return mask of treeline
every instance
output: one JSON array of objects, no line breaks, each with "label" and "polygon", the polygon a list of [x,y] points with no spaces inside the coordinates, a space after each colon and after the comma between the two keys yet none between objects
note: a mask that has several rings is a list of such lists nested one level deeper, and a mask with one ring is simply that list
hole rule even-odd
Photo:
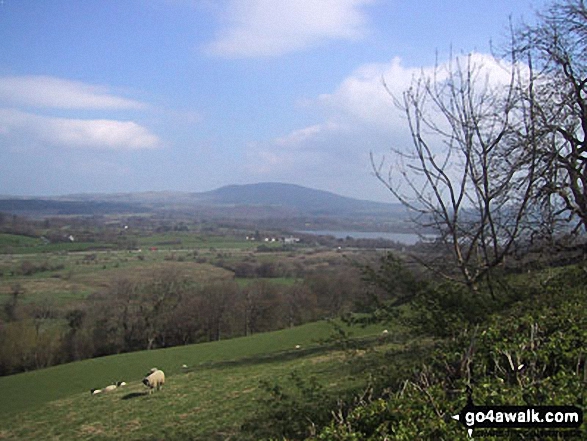
[{"label": "treeline", "polygon": [[13,287],[10,298],[4,305],[0,329],[0,376],[77,360],[126,352],[219,340],[285,328],[328,317],[332,317],[355,310],[358,304],[366,305],[372,296],[366,286],[362,284],[356,268],[346,266],[307,273],[304,279],[291,285],[282,285],[258,279],[241,286],[235,280],[222,280],[205,283],[200,283],[174,270],[167,270],[152,275],[147,281],[123,277],[102,292],[91,295],[79,306],[60,309],[49,303],[27,304],[22,301],[24,293],[18,284]]}]

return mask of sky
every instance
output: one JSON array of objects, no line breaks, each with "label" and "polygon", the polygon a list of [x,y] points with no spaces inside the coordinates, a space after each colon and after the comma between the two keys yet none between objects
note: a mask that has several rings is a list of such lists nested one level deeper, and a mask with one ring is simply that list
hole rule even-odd
[{"label": "sky", "polygon": [[536,0],[10,0],[0,0],[0,195],[39,196],[150,191],[208,191],[225,185],[283,181],[361,199],[394,202],[389,192],[374,176],[369,156],[389,160],[391,148],[409,148],[410,139],[406,121],[390,95],[400,96],[415,75],[447,60],[448,53],[469,54],[489,60],[492,47],[505,42],[509,22],[530,21],[547,2]]}]

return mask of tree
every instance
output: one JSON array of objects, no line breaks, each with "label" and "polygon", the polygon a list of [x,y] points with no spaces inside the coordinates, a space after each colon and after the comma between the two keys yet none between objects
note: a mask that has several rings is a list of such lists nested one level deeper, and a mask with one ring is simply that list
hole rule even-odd
[{"label": "tree", "polygon": [[15,283],[11,288],[11,296],[9,300],[4,304],[4,311],[6,315],[8,321],[14,321],[18,319],[19,301],[22,296],[24,291],[20,283]]},{"label": "tree", "polygon": [[275,286],[263,280],[256,280],[242,290],[240,302],[243,315],[243,327],[245,335],[249,335],[260,332],[265,332],[274,329],[279,329],[281,320],[280,316],[282,303],[281,295]]},{"label": "tree", "polygon": [[[477,292],[482,279],[490,283],[492,271],[503,263],[523,232],[535,177],[535,162],[536,139],[532,136],[533,115],[520,100],[518,89],[532,86],[523,80],[527,73],[514,57],[506,64],[475,54],[452,58],[444,65],[437,64],[432,74],[424,72],[414,80],[401,99],[395,98],[396,105],[405,113],[411,135],[412,147],[392,149],[396,162],[385,176],[383,170],[384,160],[377,165],[372,155],[372,162],[377,178],[384,183],[394,196],[412,212],[414,221],[423,228],[435,231],[440,248],[437,260],[422,262],[444,277],[464,283],[473,292]],[[523,149],[518,148],[521,139],[525,144]],[[446,260],[447,251],[453,258]]]},{"label": "tree", "polygon": [[237,296],[239,289],[237,285],[234,281],[218,281],[207,284],[199,293],[200,300],[199,309],[202,316],[203,327],[207,335],[207,341],[216,341],[220,340],[226,314],[231,303]]},{"label": "tree", "polygon": [[521,26],[516,32],[511,51],[527,58],[533,66],[533,77],[529,80],[536,86],[532,89],[526,88],[525,100],[535,113],[537,128],[548,136],[548,143],[542,143],[538,152],[540,163],[540,178],[537,182],[537,201],[557,215],[565,214],[568,220],[574,222],[574,230],[587,230],[587,23],[587,9],[584,0],[564,0],[554,3],[538,16],[537,24]]},{"label": "tree", "polygon": [[63,348],[64,356],[67,361],[76,361],[91,356],[93,348],[88,348],[90,342],[83,333],[82,331],[87,315],[87,311],[84,309],[76,308],[69,311],[65,314],[65,319],[67,320],[68,326],[63,338]]},{"label": "tree", "polygon": [[174,311],[180,308],[190,282],[186,277],[181,275],[177,270],[170,268],[161,271],[153,276],[149,283],[144,286],[139,307],[140,315],[144,322],[145,337],[147,341],[147,345],[146,349],[151,349],[157,346],[162,347],[166,347],[166,328],[173,325],[172,319],[174,315]]},{"label": "tree", "polygon": [[286,322],[288,326],[293,327],[314,320],[318,315],[318,304],[316,295],[304,283],[296,282],[292,286],[285,288],[283,298]]}]

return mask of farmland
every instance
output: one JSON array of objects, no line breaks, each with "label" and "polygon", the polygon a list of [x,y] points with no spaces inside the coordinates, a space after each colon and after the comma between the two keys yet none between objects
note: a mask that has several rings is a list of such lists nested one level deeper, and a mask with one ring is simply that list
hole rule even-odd
[{"label": "farmland", "polygon": [[[0,234],[0,303],[4,304],[4,327],[3,364],[8,367],[7,357],[29,358],[37,362],[23,366],[26,372],[0,377],[0,388],[4,391],[0,409],[6,417],[0,426],[0,439],[88,439],[101,438],[128,439],[165,438],[224,439],[239,433],[242,425],[252,418],[264,393],[260,382],[278,382],[295,375],[322,382],[329,392],[345,395],[365,386],[365,378],[356,377],[352,369],[340,369],[340,364],[349,354],[335,342],[327,343],[335,328],[321,317],[336,315],[351,304],[350,298],[329,307],[300,299],[300,307],[317,311],[291,322],[270,315],[263,319],[259,329],[240,330],[240,296],[267,292],[270,310],[281,310],[280,302],[296,290],[330,290],[321,275],[354,271],[349,259],[359,259],[374,252],[340,249],[313,243],[302,243],[287,247],[278,242],[246,240],[246,231],[209,234],[185,231],[149,232],[130,232],[120,223],[119,232],[125,235],[122,248],[120,238],[113,235],[114,240],[75,242],[76,229],[67,229],[67,240],[50,244],[44,231],[34,236],[9,233]],[[173,282],[185,281],[185,295],[219,284],[235,292],[227,311],[218,321],[224,339],[196,333],[197,344],[172,347],[132,352],[79,360],[96,354],[91,351],[83,354],[84,345],[93,345],[91,336],[98,332],[100,308],[117,304],[123,294],[115,290],[122,283],[151,287],[165,279],[172,274]],[[148,396],[139,380],[150,366],[157,366],[167,373],[167,383],[163,393]],[[372,345],[382,329],[382,324],[364,328],[344,328],[362,344]],[[128,384],[125,388],[107,395],[92,397],[88,392],[90,388],[103,386],[124,379]],[[73,326],[71,317],[78,311],[84,322]],[[172,419],[163,416],[163,409],[173,409]],[[20,370],[17,364],[12,364],[14,371]],[[65,354],[74,350],[73,358]],[[313,288],[308,284],[314,276]]]},{"label": "farmland", "polygon": [[[365,378],[354,378],[352,370],[339,369],[339,362],[349,355],[335,342],[326,343],[336,329],[326,319],[350,310],[364,290],[359,284],[356,262],[375,258],[380,252],[342,246],[344,241],[327,242],[306,237],[289,245],[278,239],[292,233],[264,232],[182,222],[163,226],[149,219],[108,218],[100,222],[72,217],[40,222],[25,220],[0,236],[0,304],[4,305],[0,359],[8,376],[0,377],[3,394],[0,411],[14,416],[1,425],[0,438],[8,438],[89,439],[102,436],[138,440],[150,436],[172,437],[187,433],[196,438],[209,439],[239,432],[239,427],[254,415],[257,403],[263,396],[260,380],[278,382],[295,372],[303,377],[320,379],[328,390],[346,395],[365,385]],[[164,394],[146,396],[140,378],[151,365],[165,370],[168,380]],[[371,346],[383,325],[348,328],[345,332]],[[91,397],[87,391],[120,380],[126,380],[128,388],[106,396]],[[182,410],[171,421],[150,421],[149,414],[178,402]],[[154,310],[161,317],[170,317],[169,325],[158,320],[156,330],[143,320],[155,319]],[[172,341],[171,328],[186,329],[179,346]],[[166,299],[159,305],[153,296]],[[63,422],[58,425],[50,423],[56,418]],[[133,413],[128,424],[121,422]]]},{"label": "farmland", "polygon": [[[356,262],[376,258],[376,251],[340,246],[344,242],[306,237],[287,244],[281,239],[293,233],[255,230],[180,220],[168,221],[146,217],[109,216],[101,219],[66,216],[38,221],[12,218],[0,235],[0,302],[5,323],[1,331],[6,338],[0,346],[0,363],[4,374],[36,369],[96,356],[224,339],[280,329],[339,315],[352,310],[354,302],[364,295],[364,289],[360,286]],[[343,280],[344,290],[334,288]]]},{"label": "farmland", "polygon": [[[278,244],[265,245],[271,252],[257,252],[258,243],[232,237],[206,237],[184,234],[158,234],[138,239],[137,248],[130,250],[116,250],[112,244],[78,243],[44,244],[39,239],[9,234],[0,234],[0,273],[3,282],[0,288],[0,300],[9,294],[12,286],[18,284],[27,295],[22,297],[25,302],[44,300],[60,302],[65,299],[83,299],[90,293],[99,291],[113,281],[122,277],[143,278],[157,270],[173,268],[191,276],[196,280],[202,282],[213,280],[230,280],[235,277],[234,273],[221,267],[246,262],[273,264],[280,263],[299,268],[312,269],[342,262],[344,257],[327,249],[300,246],[293,250],[281,251]],[[285,275],[261,277],[277,284],[292,284],[296,279],[296,269],[290,269]],[[252,277],[237,277],[239,284],[251,283]]]},{"label": "farmland", "polygon": [[[512,272],[503,277],[504,288],[495,298],[487,291],[475,297],[463,295],[462,286],[439,284],[403,257],[396,243],[383,250],[379,240],[360,248],[353,240],[302,236],[293,244],[278,240],[293,233],[178,221],[166,224],[150,219],[107,218],[100,221],[76,217],[14,223],[0,235],[0,366],[1,410],[6,417],[0,424],[0,439],[243,439],[343,439],[347,430],[375,434],[406,430],[402,439],[412,439],[424,420],[427,437],[442,433],[454,440],[464,433],[460,427],[437,416],[460,410],[464,403],[467,374],[453,371],[477,338],[477,401],[493,402],[504,387],[509,391],[507,404],[537,403],[544,387],[550,399],[567,404],[580,402],[584,394],[579,384],[585,370],[583,348],[584,272],[581,265]],[[149,395],[140,380],[153,365],[166,371],[167,383],[162,391]],[[532,368],[504,385],[504,355]],[[103,387],[121,380],[128,384],[108,394],[90,395],[89,389]],[[564,382],[550,384],[554,372]]]}]

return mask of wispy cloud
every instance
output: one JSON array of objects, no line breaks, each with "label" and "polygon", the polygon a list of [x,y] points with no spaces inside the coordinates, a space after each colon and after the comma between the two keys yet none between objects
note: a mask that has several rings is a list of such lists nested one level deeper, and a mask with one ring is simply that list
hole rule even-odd
[{"label": "wispy cloud", "polygon": [[[139,123],[127,119],[113,118],[108,115],[114,111],[144,110],[150,108],[147,104],[115,95],[107,86],[99,86],[48,76],[13,76],[0,78],[0,134],[3,144],[24,147],[47,145],[58,147],[86,149],[131,150],[150,149],[159,147],[163,144],[159,138]],[[103,114],[105,117],[90,119],[79,118],[76,113],[82,110],[89,110]],[[56,117],[45,113],[58,110],[72,114],[72,117]]]},{"label": "wispy cloud", "polygon": [[147,105],[143,103],[114,95],[107,87],[92,85],[81,82],[46,76],[12,76],[10,77],[0,77],[0,102],[13,106],[23,106],[43,108],[72,109],[143,109]]},{"label": "wispy cloud", "polygon": [[160,139],[146,128],[132,121],[122,121],[103,119],[95,119],[87,120],[49,117],[32,114],[13,109],[0,109],[0,135],[16,145],[25,143],[29,145],[51,145],[60,147],[90,149],[129,150],[150,149],[159,147],[163,144]]},{"label": "wispy cloud", "polygon": [[290,146],[298,147],[308,140],[311,140],[327,131],[333,130],[337,129],[337,124],[328,121],[327,123],[314,125],[304,128],[292,131],[291,133],[283,137],[276,138],[273,142],[276,146],[281,146],[285,147]]},{"label": "wispy cloud", "polygon": [[374,0],[253,0],[247,1],[231,0],[225,12],[224,27],[219,31],[215,40],[205,45],[204,50],[207,54],[229,58],[264,57],[276,56],[317,45],[327,40],[356,40],[367,34],[367,18],[360,8]]}]

